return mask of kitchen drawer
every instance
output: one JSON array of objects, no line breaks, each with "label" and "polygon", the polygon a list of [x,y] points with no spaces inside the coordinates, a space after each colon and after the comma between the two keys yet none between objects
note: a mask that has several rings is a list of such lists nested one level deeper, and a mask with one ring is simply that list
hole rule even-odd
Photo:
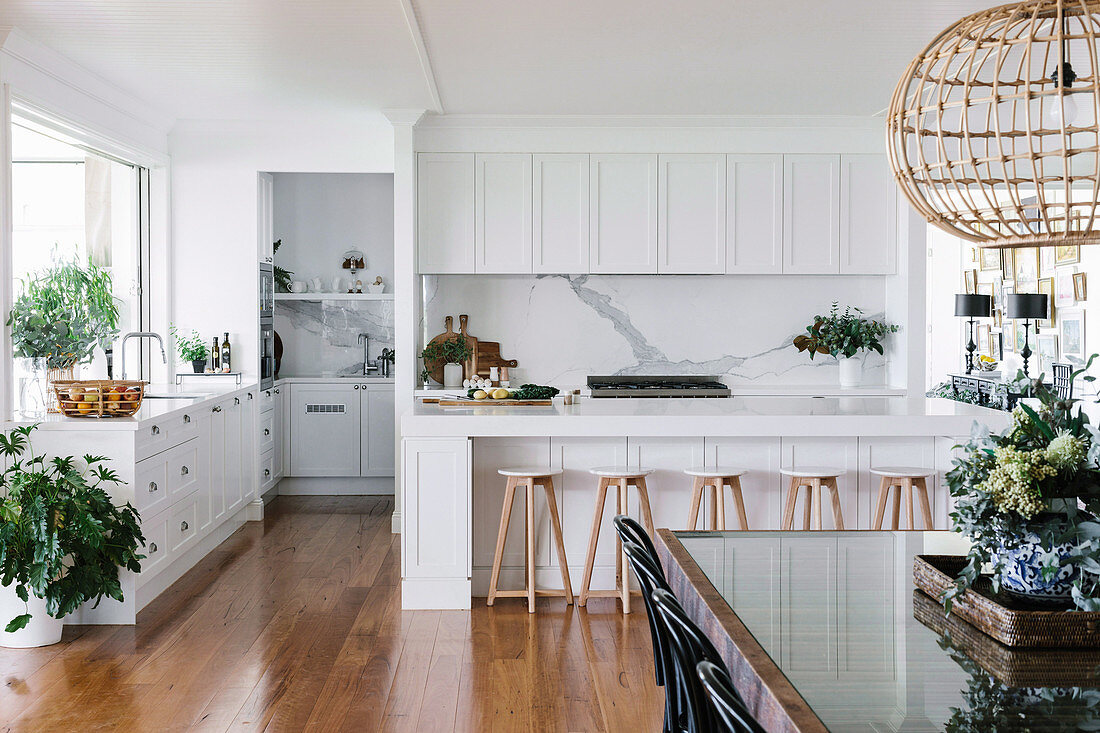
[{"label": "kitchen drawer", "polygon": [[166,456],[157,456],[138,462],[135,467],[135,481],[134,485],[135,499],[135,506],[141,515],[152,516],[169,505],[169,486],[167,478]]},{"label": "kitchen drawer", "polygon": [[148,421],[140,426],[135,441],[135,451],[137,460],[142,460],[198,436],[197,410],[194,415],[189,412],[179,413]]},{"label": "kitchen drawer", "polygon": [[171,553],[174,557],[185,551],[197,542],[199,535],[199,526],[197,512],[198,495],[193,494],[179,502],[169,513],[167,532]]},{"label": "kitchen drawer", "polygon": [[275,430],[275,413],[274,410],[261,414],[259,424],[259,432],[258,449],[261,454],[274,448],[276,439]]},{"label": "kitchen drawer", "polygon": [[192,439],[169,450],[167,454],[166,465],[168,492],[173,502],[194,491],[202,479],[202,467],[199,461],[199,439]]},{"label": "kitchen drawer", "polygon": [[260,464],[260,479],[261,493],[266,491],[272,487],[277,481],[277,475],[275,461],[275,452],[273,448],[261,455]]},{"label": "kitchen drawer", "polygon": [[143,519],[141,523],[142,531],[146,541],[145,547],[138,552],[147,556],[141,562],[142,571],[139,577],[139,582],[165,565],[169,557],[169,545],[167,533],[170,512],[164,512],[150,520]]},{"label": "kitchen drawer", "polygon": [[274,388],[260,391],[259,396],[259,410],[262,414],[273,410],[275,406],[275,396],[277,392]]}]

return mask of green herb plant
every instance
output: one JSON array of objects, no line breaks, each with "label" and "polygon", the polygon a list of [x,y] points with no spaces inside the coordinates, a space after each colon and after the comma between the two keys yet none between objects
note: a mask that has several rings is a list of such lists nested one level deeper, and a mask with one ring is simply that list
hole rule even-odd
[{"label": "green herb plant", "polygon": [[472,351],[465,339],[460,336],[452,338],[429,343],[421,353],[421,357],[426,364],[430,362],[437,363],[462,363],[471,357]]},{"label": "green herb plant", "polygon": [[201,361],[205,361],[209,356],[205,342],[201,336],[196,330],[192,329],[191,334],[186,336],[180,334],[176,327],[172,324],[170,331],[175,341],[177,352],[181,361],[186,362]]},{"label": "green herb plant", "polygon": [[828,315],[816,315],[812,323],[806,327],[806,333],[795,337],[793,341],[799,352],[808,351],[811,360],[818,354],[827,354],[837,357],[853,357],[861,350],[875,351],[881,355],[884,351],[882,341],[887,335],[898,331],[898,326],[875,320],[863,318],[863,310],[848,305],[841,313],[838,304],[835,300]]},{"label": "green herb plant", "polygon": [[107,271],[94,265],[83,267],[73,261],[58,263],[23,280],[23,290],[15,301],[6,323],[11,329],[13,351],[16,357],[45,359],[48,369],[62,369],[91,361],[94,347],[107,348],[118,335],[119,310],[117,300],[113,295],[111,274]]},{"label": "green herb plant", "polygon": [[[104,596],[123,601],[123,597],[118,568],[141,572],[139,548],[144,544],[139,515],[129,503],[120,507],[115,505],[103,486],[122,483],[116,472],[105,465],[107,457],[86,454],[81,463],[72,457],[46,459],[33,453],[29,439],[37,425],[16,428],[0,436],[0,453],[5,465],[0,477],[0,586],[14,585],[17,596],[26,603],[30,593],[46,601],[48,615],[60,619],[91,600],[97,605]],[[4,629],[10,633],[24,628],[31,618],[28,612],[9,620]]]},{"label": "green herb plant", "polygon": [[[273,277],[275,285],[279,292],[289,292],[291,277],[294,273],[278,265],[273,265]],[[283,243],[280,238],[273,243],[273,254],[277,253]]]}]

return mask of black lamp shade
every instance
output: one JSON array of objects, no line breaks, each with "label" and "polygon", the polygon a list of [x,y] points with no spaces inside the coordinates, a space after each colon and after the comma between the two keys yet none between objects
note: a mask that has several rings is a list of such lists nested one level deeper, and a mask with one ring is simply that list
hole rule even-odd
[{"label": "black lamp shade", "polygon": [[985,318],[991,316],[991,296],[982,294],[955,294],[955,316],[959,316],[971,318]]},{"label": "black lamp shade", "polygon": [[1049,311],[1048,304],[1049,296],[1045,294],[1014,294],[1006,296],[1006,317],[1012,319],[1023,319],[1027,320],[1046,319]]}]

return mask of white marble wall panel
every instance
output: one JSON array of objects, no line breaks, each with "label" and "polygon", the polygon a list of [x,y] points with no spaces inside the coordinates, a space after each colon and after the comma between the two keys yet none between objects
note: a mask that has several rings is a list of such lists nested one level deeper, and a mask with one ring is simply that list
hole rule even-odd
[{"label": "white marble wall panel", "polygon": [[284,345],[280,374],[286,376],[326,376],[330,374],[358,374],[362,372],[363,348],[357,341],[358,334],[365,333],[370,336],[369,359],[376,359],[383,348],[394,348],[394,328],[393,301],[278,301],[275,312],[275,327]]}]

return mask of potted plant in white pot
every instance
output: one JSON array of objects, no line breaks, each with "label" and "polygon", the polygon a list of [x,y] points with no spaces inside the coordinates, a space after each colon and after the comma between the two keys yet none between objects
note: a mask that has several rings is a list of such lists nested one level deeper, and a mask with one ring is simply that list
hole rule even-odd
[{"label": "potted plant in white pot", "polygon": [[874,351],[881,355],[885,352],[882,341],[887,335],[898,331],[898,326],[863,317],[862,309],[848,306],[840,313],[838,302],[834,301],[828,315],[817,315],[806,328],[806,333],[795,337],[793,342],[800,352],[808,351],[812,361],[816,354],[828,354],[838,359],[840,387],[856,387],[862,383],[864,359],[868,351]]},{"label": "potted plant in white pot", "polygon": [[86,602],[99,602],[104,596],[123,601],[119,568],[140,572],[140,548],[144,543],[138,514],[129,503],[117,507],[103,486],[121,483],[116,473],[105,465],[106,457],[89,455],[79,459],[34,455],[29,439],[36,426],[23,426],[0,435],[0,451],[5,467],[0,476],[0,625],[0,646],[25,647],[49,645],[60,640],[63,618]]},{"label": "potted plant in white pot", "polygon": [[421,375],[426,385],[428,374],[441,364],[443,365],[444,378],[443,383],[445,387],[461,387],[463,378],[463,363],[471,357],[472,349],[462,335],[456,333],[455,337],[429,343],[421,353],[424,365]]},{"label": "potted plant in white pot", "polygon": [[191,363],[194,373],[200,374],[205,372],[208,355],[207,348],[203,339],[199,333],[192,328],[191,335],[185,336],[181,335],[173,324],[170,331],[175,341],[177,351],[180,361]]}]

